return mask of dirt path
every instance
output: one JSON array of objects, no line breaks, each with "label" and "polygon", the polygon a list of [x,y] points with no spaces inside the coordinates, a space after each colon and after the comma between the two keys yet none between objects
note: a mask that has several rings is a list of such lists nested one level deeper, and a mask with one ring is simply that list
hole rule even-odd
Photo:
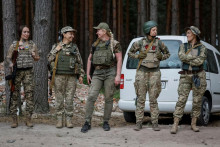
[{"label": "dirt path", "polygon": [[172,121],[172,117],[161,116],[159,120],[161,128],[161,132],[155,132],[152,130],[149,117],[145,117],[144,123],[144,127],[140,132],[133,131],[134,124],[125,122],[122,113],[118,113],[114,113],[110,122],[111,127],[111,131],[107,132],[103,131],[102,127],[102,120],[101,113],[95,113],[92,123],[92,130],[85,134],[80,132],[81,126],[84,122],[83,116],[75,114],[73,119],[74,125],[74,129],[61,128],[63,129],[56,129],[54,125],[55,123],[55,118],[52,116],[45,116],[41,115],[34,119],[35,124],[34,128],[27,128],[24,124],[24,118],[21,118],[19,122],[19,127],[15,129],[11,129],[9,119],[6,117],[0,117],[1,122],[0,125],[0,147],[22,147],[69,147],[67,146],[80,147],[88,146],[95,147],[120,146],[124,147],[131,146],[154,146],[158,147],[163,146],[163,147],[182,146],[194,146],[198,147],[207,146],[215,147],[219,146],[220,142],[219,138],[220,138],[220,119],[219,114],[215,115],[213,119],[210,123],[208,127],[200,127],[201,132],[195,134],[190,128],[190,120],[184,120],[179,127],[179,131],[177,135],[172,135],[169,133]]}]

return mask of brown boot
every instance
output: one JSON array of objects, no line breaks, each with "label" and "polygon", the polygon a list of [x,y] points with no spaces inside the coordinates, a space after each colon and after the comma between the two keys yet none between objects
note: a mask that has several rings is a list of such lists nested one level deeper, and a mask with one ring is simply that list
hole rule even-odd
[{"label": "brown boot", "polygon": [[154,131],[160,131],[160,129],[158,125],[158,123],[154,123],[156,124],[152,124],[152,127]]},{"label": "brown boot", "polygon": [[179,118],[175,117],[174,117],[174,123],[170,131],[171,134],[176,134],[178,130]]},{"label": "brown boot", "polygon": [[13,116],[12,119],[12,120],[11,128],[15,128],[19,125],[18,124],[17,116]]},{"label": "brown boot", "polygon": [[135,131],[140,131],[142,128],[142,122],[137,122],[134,128]]},{"label": "brown boot", "polygon": [[195,132],[199,132],[199,128],[196,127],[197,118],[195,117],[193,117],[191,121],[191,129]]},{"label": "brown boot", "polygon": [[62,128],[63,126],[63,122],[62,124],[63,118],[62,116],[57,116],[57,121],[56,128]]},{"label": "brown boot", "polygon": [[67,116],[66,119],[66,127],[69,128],[73,128],[72,119],[71,120],[72,117]]},{"label": "brown boot", "polygon": [[33,125],[31,119],[31,115],[27,115],[29,116],[26,116],[26,126],[29,127],[33,127]]}]

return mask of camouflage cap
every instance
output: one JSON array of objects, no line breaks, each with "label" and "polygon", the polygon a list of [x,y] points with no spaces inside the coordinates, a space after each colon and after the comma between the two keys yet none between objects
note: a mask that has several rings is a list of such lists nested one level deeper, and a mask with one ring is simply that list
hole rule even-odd
[{"label": "camouflage cap", "polygon": [[192,33],[199,37],[200,33],[201,34],[200,30],[196,27],[195,26],[192,26],[185,28],[185,31],[190,30],[192,31]]},{"label": "camouflage cap", "polygon": [[102,22],[97,26],[92,28],[97,29],[104,29],[108,31],[111,31],[108,24],[104,22]]},{"label": "camouflage cap", "polygon": [[62,28],[61,31],[62,34],[66,32],[78,32],[76,30],[69,26],[66,26]]}]

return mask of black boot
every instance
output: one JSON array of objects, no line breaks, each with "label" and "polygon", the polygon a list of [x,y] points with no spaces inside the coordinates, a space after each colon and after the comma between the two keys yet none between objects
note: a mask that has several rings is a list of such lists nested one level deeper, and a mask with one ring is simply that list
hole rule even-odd
[{"label": "black boot", "polygon": [[91,124],[88,124],[90,123],[86,121],[84,125],[82,126],[81,131],[83,133],[89,132],[87,131],[91,129]]},{"label": "black boot", "polygon": [[103,127],[104,131],[109,131],[110,129],[110,127],[107,121],[106,120],[103,124]]}]

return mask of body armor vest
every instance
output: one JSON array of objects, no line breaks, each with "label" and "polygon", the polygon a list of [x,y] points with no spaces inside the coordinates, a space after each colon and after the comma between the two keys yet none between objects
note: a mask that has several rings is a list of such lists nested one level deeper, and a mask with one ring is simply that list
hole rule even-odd
[{"label": "body armor vest", "polygon": [[[147,57],[144,59],[143,60],[141,64],[141,65],[146,67],[149,68],[157,68],[159,66],[160,62],[157,58],[156,56],[157,52],[161,51],[160,50],[158,44],[158,40],[157,37],[155,41],[149,50],[147,54]],[[151,42],[147,43],[144,43],[144,40],[142,40],[141,49],[142,52],[145,52],[148,47],[150,43]]]},{"label": "body armor vest", "polygon": [[[201,70],[202,66],[191,66],[188,64],[184,62],[183,61],[182,69],[185,70],[197,71]],[[200,52],[201,46],[197,46],[199,47],[193,49],[188,53],[191,54],[194,56],[199,56]],[[188,49],[187,47],[187,43],[184,43],[185,51],[186,53]],[[206,64],[205,63],[205,61],[203,66],[205,69]]]},{"label": "body armor vest", "polygon": [[[33,59],[31,51],[32,51],[33,47],[33,43],[32,41],[28,41],[28,45],[27,45],[23,47],[24,46],[19,46],[18,49],[18,56],[16,62],[17,62],[17,66],[18,70],[20,68],[32,68],[33,66]],[[16,44],[15,45],[16,47]]]},{"label": "body armor vest", "polygon": [[56,70],[56,74],[75,74],[75,70],[76,60],[77,60],[75,51],[76,47],[74,44],[71,48],[68,48],[64,50],[62,49],[59,53],[58,57],[58,61]]},{"label": "body armor vest", "polygon": [[107,43],[100,43],[97,45],[93,55],[92,61],[94,65],[111,66],[114,61],[112,52],[109,43],[110,45],[110,41],[105,42]]}]

